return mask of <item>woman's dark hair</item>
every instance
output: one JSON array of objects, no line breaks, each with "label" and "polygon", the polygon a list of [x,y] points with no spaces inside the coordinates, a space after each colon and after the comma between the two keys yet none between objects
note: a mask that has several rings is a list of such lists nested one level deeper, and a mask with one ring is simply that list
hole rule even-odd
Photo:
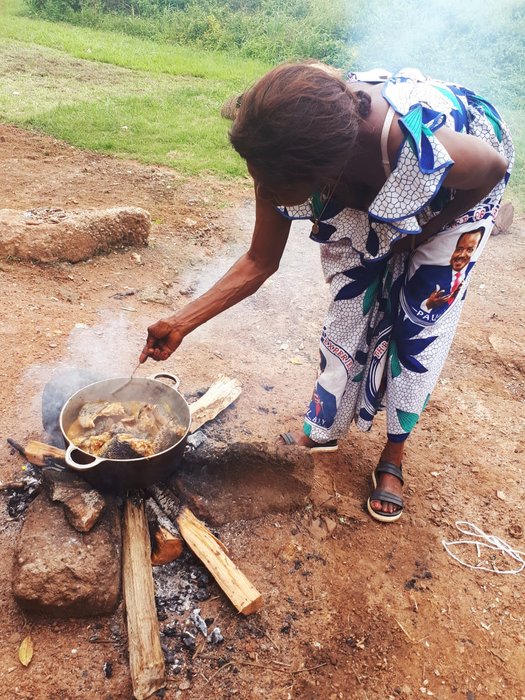
[{"label": "woman's dark hair", "polygon": [[229,135],[233,147],[267,182],[280,186],[299,181],[312,183],[318,186],[337,180],[354,150],[359,124],[370,113],[370,96],[362,91],[352,92],[334,69],[317,63],[282,64],[269,72],[244,94],[236,118]]}]

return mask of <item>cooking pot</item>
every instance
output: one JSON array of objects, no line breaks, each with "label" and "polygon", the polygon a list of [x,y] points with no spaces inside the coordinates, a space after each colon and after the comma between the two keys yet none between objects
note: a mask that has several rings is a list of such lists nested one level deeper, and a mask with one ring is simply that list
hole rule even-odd
[{"label": "cooking pot", "polygon": [[[99,381],[84,387],[71,396],[62,409],[59,420],[60,429],[68,445],[65,458],[66,464],[99,490],[116,492],[146,487],[165,480],[174,472],[182,458],[190,428],[191,418],[189,406],[178,390],[180,380],[176,376],[166,373],[158,373],[149,378],[134,378],[130,381],[122,378]],[[185,428],[185,432],[179,441],[164,451],[149,457],[122,460],[97,457],[78,448],[69,439],[67,434],[71,426],[77,418],[80,410],[85,403],[101,401],[117,401],[113,392],[117,392],[119,401],[138,401],[150,404],[167,404],[175,421]],[[167,378],[174,382],[174,387],[157,380]]]}]

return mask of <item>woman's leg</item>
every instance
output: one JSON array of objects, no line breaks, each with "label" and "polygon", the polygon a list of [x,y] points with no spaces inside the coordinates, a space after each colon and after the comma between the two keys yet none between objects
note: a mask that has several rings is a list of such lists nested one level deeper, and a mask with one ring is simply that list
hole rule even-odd
[{"label": "woman's leg", "polygon": [[[412,256],[400,295],[400,302],[390,341],[386,391],[388,440],[381,458],[400,467],[404,444],[425,408],[446,360],[458,324],[473,266],[481,253],[492,229],[492,219],[486,219],[479,222],[463,224],[441,232],[419,247]],[[379,474],[378,488],[401,496],[401,482],[390,474]],[[393,514],[397,508],[386,501],[374,502],[370,503],[375,510]]]}]

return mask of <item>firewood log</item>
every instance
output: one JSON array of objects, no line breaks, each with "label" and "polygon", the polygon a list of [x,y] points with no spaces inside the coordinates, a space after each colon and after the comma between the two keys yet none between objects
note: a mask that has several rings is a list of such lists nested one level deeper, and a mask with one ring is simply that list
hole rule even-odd
[{"label": "firewood log", "polygon": [[37,441],[30,441],[25,448],[21,446],[13,440],[9,438],[7,442],[18,451],[32,464],[43,467],[51,465],[57,461],[62,464],[65,464],[65,450],[60,449]]},{"label": "firewood log", "polygon": [[213,419],[238,398],[242,391],[239,381],[236,379],[231,379],[222,375],[208,390],[206,393],[195,402],[190,405],[190,412],[192,417],[191,426],[191,431],[194,432],[207,422]]},{"label": "firewood log", "polygon": [[152,553],[151,562],[153,566],[163,565],[171,562],[180,556],[183,550],[183,541],[176,525],[171,522],[164,514],[155,501],[150,497],[145,502],[146,513],[149,526],[152,544]]},{"label": "firewood log", "polygon": [[249,615],[259,609],[262,603],[262,596],[248,579],[238,568],[227,555],[222,546],[202,522],[195,517],[187,507],[183,507],[177,519],[177,523],[183,538],[195,554],[201,560],[238,611],[245,615]]},{"label": "firewood log", "polygon": [[165,663],[160,643],[152,574],[150,541],[143,500],[134,495],[127,497],[124,508],[123,555],[123,589],[126,612],[129,646],[129,660],[134,698],[144,700],[161,688],[165,687]]}]

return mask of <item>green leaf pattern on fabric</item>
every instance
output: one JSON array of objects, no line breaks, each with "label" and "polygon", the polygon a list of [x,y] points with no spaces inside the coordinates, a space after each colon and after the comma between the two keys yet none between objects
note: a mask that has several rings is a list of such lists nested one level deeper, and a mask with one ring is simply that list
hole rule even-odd
[{"label": "green leaf pattern on fabric", "polygon": [[436,85],[434,83],[433,87],[444,95],[448,99],[452,102],[456,108],[461,111],[462,107],[459,101],[450,89]]},{"label": "green leaf pattern on fabric", "polygon": [[391,359],[391,372],[392,378],[396,378],[400,375],[402,371],[400,362],[398,356],[397,347],[395,341],[391,340],[389,346],[389,356]]},{"label": "green leaf pattern on fabric", "polygon": [[363,370],[355,376],[352,381],[355,382],[361,382],[362,379],[364,374],[364,370]]},{"label": "green leaf pattern on fabric", "polygon": [[410,433],[416,424],[419,418],[419,413],[414,413],[406,412],[399,409],[396,409],[398,419],[402,429],[407,433]]},{"label": "green leaf pattern on fabric", "polygon": [[377,289],[379,284],[379,275],[373,281],[369,287],[367,288],[363,298],[363,315],[365,316],[370,310],[376,298]]},{"label": "green leaf pattern on fabric", "polygon": [[499,121],[487,105],[483,104],[484,111],[487,118],[490,122],[494,130],[496,136],[499,142],[503,141],[502,140],[502,134]]}]

